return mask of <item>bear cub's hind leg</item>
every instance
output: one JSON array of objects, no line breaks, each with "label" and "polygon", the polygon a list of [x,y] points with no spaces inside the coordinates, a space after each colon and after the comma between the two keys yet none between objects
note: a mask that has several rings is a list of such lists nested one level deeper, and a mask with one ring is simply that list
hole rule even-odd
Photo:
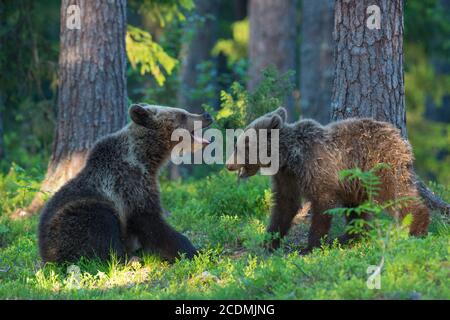
[{"label": "bear cub's hind leg", "polygon": [[175,230],[164,221],[162,217],[156,217],[145,214],[136,214],[131,220],[129,224],[130,231],[137,236],[140,243],[145,251],[159,254],[162,258],[172,262],[183,254],[189,259],[193,258],[197,252],[195,248],[185,236]]},{"label": "bear cub's hind leg", "polygon": [[114,253],[121,261],[125,256],[125,249],[122,242],[120,224],[111,207],[104,203],[88,200],[84,200],[67,206],[61,209],[49,223],[49,227],[41,230],[40,237],[40,247],[41,255],[44,261],[63,262],[67,261],[74,262],[82,257],[91,258],[98,258],[102,260],[108,260]]}]

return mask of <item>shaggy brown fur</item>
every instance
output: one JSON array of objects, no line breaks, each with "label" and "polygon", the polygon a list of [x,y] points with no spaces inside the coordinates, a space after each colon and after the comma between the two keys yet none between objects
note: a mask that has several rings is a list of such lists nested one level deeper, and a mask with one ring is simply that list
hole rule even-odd
[{"label": "shaggy brown fur", "polygon": [[172,260],[182,252],[190,259],[197,252],[187,238],[173,229],[163,220],[158,181],[158,171],[169,155],[176,142],[171,141],[171,134],[175,128],[183,128],[193,132],[193,121],[201,121],[205,125],[209,125],[213,120],[208,114],[200,115],[191,114],[181,109],[141,105],[133,105],[130,109],[131,123],[120,131],[98,141],[90,152],[85,167],[77,176],[62,187],[48,202],[42,212],[39,228],[39,246],[41,256],[44,262],[49,261],[60,262],[78,260],[81,256],[107,259],[112,251],[121,258],[142,247],[144,250],[160,254],[164,258]]},{"label": "shaggy brown fur", "polygon": [[[344,169],[359,168],[364,171],[369,170],[379,163],[387,163],[391,169],[384,169],[377,172],[382,184],[382,188],[375,200],[381,202],[402,197],[419,197],[412,168],[413,158],[411,147],[401,136],[399,130],[388,123],[376,121],[372,119],[348,119],[323,126],[312,120],[302,120],[292,124],[285,123],[286,111],[281,108],[252,122],[247,128],[264,129],[279,128],[279,142],[280,170],[273,178],[273,188],[275,200],[268,232],[277,233],[282,237],[288,232],[293,218],[300,207],[300,197],[302,196],[311,202],[312,218],[309,236],[308,248],[311,249],[320,245],[321,238],[329,233],[332,217],[324,212],[329,209],[342,206],[347,207],[357,206],[366,200],[367,195],[359,182],[339,181],[339,172]],[[418,236],[426,234],[429,222],[429,210],[419,201],[410,201],[407,206],[391,213],[402,218],[411,211],[413,219],[410,229],[410,234]],[[260,165],[246,165],[230,164],[228,170],[241,170],[241,174],[249,176],[256,173]],[[352,237],[347,234],[339,239],[344,242]],[[274,248],[279,247],[279,240],[274,240],[272,244]],[[355,218],[349,217],[348,222]],[[369,218],[366,214],[362,218]]]}]

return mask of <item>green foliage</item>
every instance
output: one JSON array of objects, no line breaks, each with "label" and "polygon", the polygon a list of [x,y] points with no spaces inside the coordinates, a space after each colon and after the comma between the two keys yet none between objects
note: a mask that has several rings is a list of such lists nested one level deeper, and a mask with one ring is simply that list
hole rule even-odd
[{"label": "green foliage", "polygon": [[438,106],[442,106],[442,98],[447,94],[449,94],[450,82],[450,75],[438,75],[429,60],[422,45],[418,44],[407,44],[405,52],[405,59],[407,62],[407,66],[405,72],[405,86],[406,103],[408,107],[411,110],[417,113],[423,114],[425,110],[426,99],[431,97],[434,103]]},{"label": "green foliage", "polygon": [[33,193],[39,191],[39,180],[43,179],[42,175],[34,170],[26,171],[19,166],[13,163],[8,173],[4,176],[0,175],[0,199],[2,199],[2,203],[0,207],[0,218],[5,214],[13,212],[15,208],[22,207],[29,202],[32,198]]},{"label": "green foliage", "polygon": [[371,218],[369,221],[361,218],[355,219],[346,227],[346,231],[350,234],[358,234],[371,240],[373,244],[378,244],[381,252],[380,262],[377,265],[381,271],[386,261],[387,250],[390,250],[398,241],[408,239],[409,227],[412,221],[412,215],[408,214],[400,221],[396,219],[394,222],[388,217],[387,210],[395,211],[409,204],[413,201],[420,201],[419,199],[408,197],[403,197],[396,199],[391,199],[381,203],[376,200],[378,194],[382,187],[381,182],[376,173],[381,170],[390,170],[390,166],[381,162],[368,171],[362,171],[358,168],[343,170],[340,173],[339,178],[343,183],[355,181],[361,184],[367,196],[367,200],[358,206],[349,208],[335,208],[327,211],[328,214],[340,216],[348,216],[355,213],[359,218],[363,214],[368,214]]},{"label": "green foliage", "polygon": [[450,27],[449,12],[450,8],[444,4],[444,1],[438,0],[424,0],[420,1],[405,1],[405,38],[407,43],[411,42],[420,43],[424,46],[426,53],[429,54],[432,52],[446,59],[449,59],[448,52],[450,48]]},{"label": "green foliage", "polygon": [[3,137],[5,149],[5,158],[0,160],[0,172],[4,173],[8,171],[13,161],[26,168],[30,168],[37,164],[45,165],[51,149],[53,134],[55,96],[57,81],[57,72],[60,4],[58,2],[46,3],[35,1],[18,0],[0,3],[0,40],[2,44],[0,52],[0,120],[3,124]]},{"label": "green foliage", "polygon": [[[163,86],[165,84],[167,77],[171,75],[178,62],[178,60],[170,55],[158,41],[165,39],[154,40],[150,33],[139,27],[128,25],[127,30],[126,39],[127,55],[133,68],[138,68],[141,75],[149,73],[153,76],[159,86]],[[185,13],[193,9],[195,5],[193,0],[184,0],[180,1],[168,0],[146,0],[144,1],[130,1],[129,6],[136,11],[144,20],[148,20],[146,27],[152,26],[155,33],[162,33],[168,28],[169,30],[178,22],[186,20]],[[157,27],[151,24],[157,23]],[[156,38],[163,38],[163,35]]]},{"label": "green foliage", "polygon": [[250,121],[283,105],[286,98],[292,91],[294,86],[293,79],[294,72],[290,71],[280,74],[275,67],[272,65],[262,71],[262,80],[254,92],[250,93],[248,101],[247,121]]},{"label": "green foliage", "polygon": [[448,52],[450,48],[450,32],[449,7],[439,0],[425,0],[423,1],[406,1],[405,6],[405,43],[404,47],[405,59],[405,94],[407,117],[408,133],[415,155],[415,168],[421,177],[427,179],[446,184],[450,179],[450,124],[443,122],[431,121],[426,114],[426,106],[432,102],[437,106],[442,108],[444,99],[449,99],[450,77],[447,69],[450,62]]},{"label": "green foliage", "polygon": [[130,7],[138,7],[138,13],[147,17],[152,21],[158,23],[163,28],[169,24],[175,21],[182,21],[186,20],[185,11],[191,11],[195,6],[194,0],[143,0],[145,1],[137,0],[130,0]]},{"label": "green foliage", "polygon": [[141,75],[148,73],[152,74],[159,85],[162,86],[166,79],[161,69],[161,66],[169,76],[177,63],[176,59],[169,56],[160,45],[153,41],[151,35],[147,32],[139,28],[128,25],[126,37],[127,54],[133,68],[135,68],[139,65]]},{"label": "green foliage", "polygon": [[380,189],[381,182],[376,174],[376,172],[382,169],[390,170],[390,166],[384,163],[379,163],[372,168],[368,171],[363,171],[359,168],[349,169],[342,170],[339,174],[339,179],[341,182],[346,180],[351,181],[358,180],[367,194],[368,201],[373,202],[375,197]]},{"label": "green foliage", "polygon": [[[267,178],[259,176],[238,185],[235,176],[225,171],[210,177],[204,181],[162,183],[162,193],[164,205],[171,213],[168,218],[170,223],[183,232],[201,249],[201,254],[192,261],[181,259],[171,265],[152,255],[141,254],[141,261],[121,265],[114,258],[109,262],[81,259],[75,266],[47,264],[43,267],[39,265],[36,235],[38,217],[22,221],[12,221],[7,217],[16,205],[23,205],[21,185],[31,186],[25,191],[26,201],[30,201],[37,183],[35,179],[19,168],[13,168],[7,176],[0,176],[0,224],[0,298],[8,299],[212,299],[449,299],[448,241],[450,234],[448,224],[433,219],[430,235],[424,239],[404,237],[396,240],[395,245],[385,252],[385,261],[381,276],[381,290],[371,290],[367,288],[367,266],[379,263],[380,251],[378,243],[371,240],[359,242],[350,247],[342,248],[338,246],[325,247],[306,256],[300,256],[288,246],[271,254],[262,249],[271,199],[271,195]],[[292,233],[306,233],[307,227],[293,226]],[[228,203],[219,201],[223,196]],[[288,241],[300,241],[291,237]]]},{"label": "green foliage", "polygon": [[212,50],[212,54],[216,56],[222,54],[226,57],[229,65],[232,65],[243,59],[245,59],[247,56],[249,37],[249,23],[248,19],[243,19],[245,20],[235,22],[231,24],[232,34],[232,39],[219,39]]},{"label": "green foliage", "polygon": [[[245,241],[250,244],[249,236],[261,231],[255,230],[249,231],[248,224],[256,218],[264,220],[271,204],[271,196],[267,181],[261,177],[255,177],[253,184],[241,183],[237,180],[237,176],[221,170],[218,174],[209,176],[202,180],[193,181],[189,184],[183,183],[176,183],[176,187],[170,184],[167,189],[163,185],[163,201],[175,211],[191,211],[190,215],[170,217],[173,222],[192,233],[199,235],[198,239],[203,239],[197,245],[218,245],[227,247],[231,244],[236,244]],[[204,233],[211,224],[216,226],[207,239]],[[235,188],[233,192],[225,192],[224,185]],[[178,197],[174,198],[172,193],[174,189],[181,191]],[[191,228],[193,218],[197,221],[195,228]]]},{"label": "green foliage", "polygon": [[[304,246],[308,225],[304,223],[294,227],[282,250],[270,254],[263,250],[262,243],[267,239],[266,228],[272,197],[267,178],[258,176],[244,183],[228,172],[215,173],[203,181],[162,182],[164,206],[171,212],[167,220],[202,249],[200,256],[192,261],[182,259],[171,265],[154,256],[142,254],[142,261],[124,265],[113,259],[108,263],[82,259],[77,265],[81,272],[79,277],[65,265],[39,265],[36,235],[38,217],[23,221],[11,221],[8,216],[16,209],[29,203],[38,189],[50,150],[53,134],[59,39],[58,29],[60,10],[58,2],[18,1],[0,3],[0,39],[3,45],[0,54],[0,110],[3,116],[7,157],[1,164],[0,183],[0,298],[144,299],[181,298],[282,299],[450,299],[448,246],[450,234],[448,218],[435,214],[432,220],[429,237],[421,239],[407,237],[405,230],[409,220],[402,226],[383,213],[387,206],[402,204],[390,202],[382,204],[370,201],[353,210],[374,212],[379,214],[365,240],[350,247],[326,246],[302,258],[295,252]],[[443,97],[449,94],[449,77],[438,74],[431,62],[436,55],[447,62],[450,44],[448,10],[441,7],[439,0],[405,2],[405,70],[408,131],[416,158],[415,167],[421,176],[437,181],[429,186],[443,198],[450,202],[450,125],[426,120],[425,113],[428,98],[441,107]],[[128,27],[127,51],[132,67],[128,71],[129,94],[132,100],[175,105],[178,87],[177,60],[185,32],[182,21],[188,21],[193,15],[194,0],[129,0],[128,11],[136,10],[136,15],[129,14],[130,20],[140,24]],[[214,95],[213,80],[217,80],[217,88],[228,88],[233,81],[238,81],[221,94],[221,108],[216,117],[221,128],[244,127],[250,120],[281,105],[289,89],[289,75],[283,77],[268,70],[262,85],[251,94],[240,83],[245,83],[249,26],[247,20],[230,23],[233,18],[231,2],[226,2],[223,7],[229,8],[218,17],[221,37],[213,51],[214,55],[226,55],[228,69],[216,71],[208,61],[198,66],[201,75],[192,96]],[[372,173],[354,171],[341,174],[343,179],[361,180],[372,199],[380,186]],[[383,256],[382,290],[369,290],[366,285],[368,265],[380,264]],[[366,223],[357,220],[352,230],[366,232]],[[150,73],[155,80],[140,76]],[[19,164],[9,168],[13,160]]]},{"label": "green foliage", "polygon": [[450,77],[448,74],[444,75],[438,75],[431,64],[422,44],[407,44],[405,52],[405,61],[406,66],[405,75],[405,97],[407,108],[407,115],[408,135],[412,145],[416,159],[415,164],[416,169],[421,177],[442,182],[450,181],[450,124],[442,122],[437,122],[427,119],[425,115],[427,101],[431,99],[437,107],[444,107],[442,104],[444,97],[450,95]]},{"label": "green foliage", "polygon": [[429,185],[433,192],[446,202],[450,202],[450,186],[445,186],[432,181]]},{"label": "green foliage", "polygon": [[275,67],[271,66],[262,71],[262,80],[254,92],[248,92],[243,86],[236,82],[231,85],[229,93],[221,91],[221,108],[215,117],[221,127],[228,128],[244,127],[253,120],[258,117],[274,110],[282,105],[287,95],[291,92],[293,87],[292,78],[293,72],[288,72],[281,74],[277,71]]},{"label": "green foliage", "polygon": [[210,101],[215,102],[216,94],[216,87],[217,71],[215,67],[215,63],[209,59],[198,64],[196,67],[197,74],[195,86],[187,93],[190,97],[191,101]]},{"label": "green foliage", "polygon": [[248,100],[248,93],[244,87],[240,84],[238,82],[234,82],[230,88],[229,93],[223,90],[220,96],[221,104],[221,108],[215,117],[216,121],[223,127],[228,128],[245,127],[246,123],[246,119]]}]

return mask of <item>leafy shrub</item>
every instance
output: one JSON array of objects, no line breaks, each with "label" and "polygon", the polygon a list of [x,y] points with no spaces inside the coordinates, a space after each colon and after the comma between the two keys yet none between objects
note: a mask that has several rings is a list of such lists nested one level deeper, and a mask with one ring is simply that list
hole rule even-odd
[{"label": "leafy shrub", "polygon": [[410,197],[401,197],[397,199],[390,199],[383,203],[376,202],[376,197],[381,187],[381,182],[376,173],[381,170],[389,170],[391,166],[381,163],[376,165],[371,169],[367,171],[362,171],[358,168],[342,170],[339,175],[339,180],[359,181],[367,195],[367,200],[358,206],[350,208],[336,208],[328,210],[327,213],[334,215],[348,216],[355,213],[359,216],[364,213],[369,214],[372,218],[368,220],[356,218],[346,227],[346,231],[350,234],[358,234],[369,239],[374,243],[378,245],[381,250],[381,257],[378,263],[377,272],[380,273],[385,263],[386,251],[400,240],[408,238],[409,225],[412,223],[412,215],[408,214],[402,221],[398,221],[397,218],[393,221],[387,214],[386,210],[397,210],[411,202],[421,200]]},{"label": "leafy shrub", "polygon": [[0,175],[0,198],[2,202],[0,206],[0,218],[4,215],[12,212],[15,208],[24,206],[32,200],[35,192],[39,191],[39,182],[43,177],[43,176],[31,170],[27,172],[22,168],[14,163],[10,169],[8,174],[4,175],[5,176]]},{"label": "leafy shrub", "polygon": [[154,42],[151,35],[147,32],[139,28],[128,25],[126,37],[127,55],[132,67],[135,68],[139,67],[141,75],[148,73],[152,74],[159,85],[162,86],[166,79],[162,71],[163,68],[167,74],[171,74],[178,61],[174,58],[170,57],[158,43]]},{"label": "leafy shrub", "polygon": [[[349,208],[336,208],[328,210],[327,213],[335,215],[341,215],[348,216],[355,213],[359,216],[365,212],[374,218],[370,220],[358,219],[353,220],[347,228],[347,231],[351,234],[359,234],[369,236],[374,240],[387,239],[392,235],[392,219],[384,219],[389,216],[385,214],[387,210],[397,210],[406,205],[412,201],[421,201],[412,197],[403,197],[389,200],[383,203],[379,203],[375,199],[380,189],[381,182],[376,173],[380,170],[389,170],[390,166],[381,162],[368,171],[362,171],[358,168],[342,170],[339,175],[339,179],[342,181],[346,180],[351,181],[358,180],[361,184],[367,196],[367,200],[358,206]],[[408,227],[412,220],[411,214],[403,218],[402,227]],[[397,226],[400,221],[395,221]],[[384,243],[383,247],[387,246]]]},{"label": "leafy shrub", "polygon": [[259,85],[253,92],[248,92],[242,85],[237,82],[233,83],[230,88],[230,92],[221,91],[221,108],[217,114],[212,108],[208,108],[210,112],[215,113],[215,118],[221,128],[241,128],[245,126],[254,119],[283,105],[284,101],[293,89],[292,77],[293,73],[289,71],[281,75],[274,66],[270,66],[262,71],[262,79]]},{"label": "leafy shrub", "polygon": [[[170,213],[168,218],[171,225],[183,232],[201,249],[199,256],[192,260],[181,259],[171,265],[154,255],[140,254],[142,261],[125,264],[119,263],[113,259],[108,262],[82,259],[75,265],[39,265],[36,235],[38,216],[22,221],[10,221],[8,215],[15,203],[20,204],[32,198],[37,181],[27,172],[15,167],[8,175],[0,177],[1,208],[0,223],[0,298],[77,299],[243,299],[407,299],[415,298],[434,299],[449,299],[450,295],[447,280],[450,276],[448,268],[448,240],[450,235],[447,222],[433,219],[430,235],[426,238],[398,237],[383,254],[377,239],[369,239],[356,243],[352,247],[326,246],[305,257],[282,249],[270,254],[261,246],[267,236],[265,230],[271,199],[267,177],[256,176],[238,185],[235,175],[224,170],[203,181],[165,182],[161,184],[164,206]],[[367,289],[367,266],[380,263],[381,256],[385,256],[380,290]],[[221,194],[228,197],[229,207],[222,203],[215,203]],[[23,190],[25,200],[19,196]]]}]

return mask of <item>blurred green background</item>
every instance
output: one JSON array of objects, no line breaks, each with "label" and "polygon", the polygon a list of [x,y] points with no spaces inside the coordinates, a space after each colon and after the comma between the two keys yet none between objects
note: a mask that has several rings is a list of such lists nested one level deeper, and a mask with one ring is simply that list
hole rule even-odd
[{"label": "blurred green background", "polygon": [[[216,14],[199,14],[193,0],[175,1],[171,0],[145,1],[129,0],[127,6],[128,23],[127,52],[129,61],[127,74],[129,100],[150,102],[164,105],[177,106],[179,93],[182,88],[180,76],[184,46],[191,41],[196,29],[203,24],[213,23],[215,30],[213,47],[196,66],[195,84],[182,93],[191,101],[201,100],[206,109],[216,110],[218,117],[226,118],[232,112],[239,112],[239,99],[249,98],[245,88],[248,65],[249,24],[247,14],[247,1],[217,1]],[[0,155],[0,169],[5,174],[14,162],[26,170],[44,173],[50,155],[56,119],[56,100],[59,40],[60,1],[36,1],[18,0],[14,1],[3,1],[0,5],[0,103],[1,121],[0,132],[2,144]],[[422,0],[418,1],[405,1],[405,21],[404,56],[408,136],[413,146],[416,159],[416,169],[422,178],[447,185],[450,180],[450,34],[449,1]],[[292,90],[294,98],[300,96],[300,62],[287,83],[274,88],[274,81],[249,99],[256,103],[273,94],[283,100],[287,90]],[[194,176],[204,176],[206,170],[213,169],[201,167],[182,174]],[[303,44],[301,32],[297,32],[296,47],[297,57]],[[299,0],[297,11],[297,29],[301,27],[302,5]],[[298,98],[295,102],[295,111],[301,116],[301,105]],[[269,79],[280,80],[280,74],[268,74]],[[138,43],[132,41],[139,35],[143,40]],[[240,124],[233,121],[227,125]]]}]

